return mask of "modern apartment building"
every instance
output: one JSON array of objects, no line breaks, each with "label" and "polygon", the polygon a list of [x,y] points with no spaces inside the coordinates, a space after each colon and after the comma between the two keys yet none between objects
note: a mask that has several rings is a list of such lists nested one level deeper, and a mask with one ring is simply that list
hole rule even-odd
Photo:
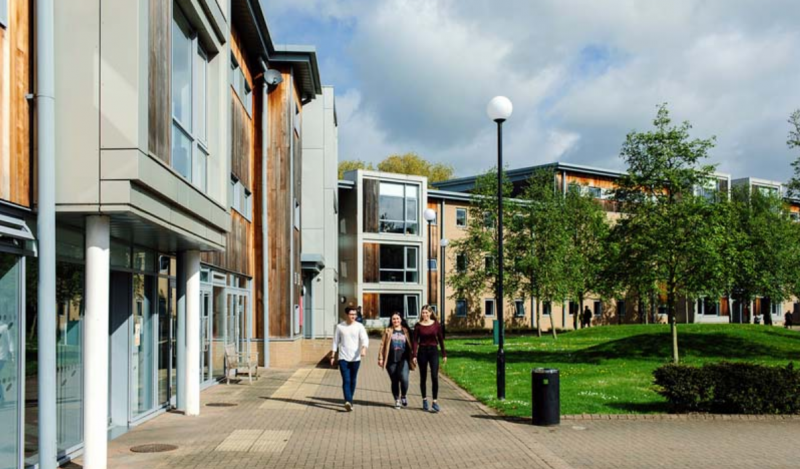
[{"label": "modern apartment building", "polygon": [[378,328],[387,323],[393,312],[400,312],[413,323],[418,316],[421,305],[426,304],[429,297],[425,254],[428,248],[427,226],[422,216],[428,199],[427,178],[358,170],[345,173],[344,180],[339,182],[339,312],[349,305],[361,306],[365,326]]},{"label": "modern apartment building", "polygon": [[[404,274],[417,280],[422,285],[413,284],[425,302],[436,305],[449,329],[491,328],[497,316],[497,305],[494,292],[487,289],[468,298],[459,298],[444,279],[467,266],[466,259],[452,248],[452,242],[464,237],[471,213],[471,195],[478,177],[474,176],[435,183],[436,189],[427,189],[425,206],[436,212],[435,221],[430,225],[430,252],[426,246],[427,236],[420,240],[425,256],[420,264],[429,268],[408,273],[409,264],[404,264]],[[380,191],[384,184],[389,188],[397,175],[359,171],[348,176],[346,181],[340,181],[341,206],[340,217],[343,236],[340,240],[341,271],[356,269],[355,275],[342,282],[341,291],[345,303],[363,305],[368,325],[380,325],[372,320],[388,317],[389,312],[381,308],[380,299],[385,293],[373,296],[374,290],[409,289],[408,283],[390,275],[391,262],[385,240],[377,244],[362,232],[352,231],[352,226],[366,230],[364,211],[371,210],[369,201],[376,198],[371,182],[364,185],[364,180],[374,180],[378,186],[378,204],[385,203],[387,208],[379,210],[381,220],[388,208],[389,200]],[[624,297],[608,299],[590,293],[581,305],[568,299],[553,303],[530,299],[504,300],[504,317],[509,328],[573,329],[585,307],[591,311],[591,323],[595,325],[666,321],[666,295],[651,298],[652,306],[649,311],[639,311],[637,299]],[[512,196],[520,193],[526,182],[536,171],[545,170],[553,172],[554,189],[564,193],[571,189],[592,195],[603,208],[611,222],[622,215],[613,198],[616,182],[624,173],[573,164],[555,163],[540,166],[509,170],[507,174],[514,187]],[[690,301],[680,300],[676,306],[678,322],[706,323],[752,322],[753,315],[770,312],[775,323],[782,322],[782,312],[797,309],[796,302],[771,303],[768,298],[757,299],[751,304],[739,304],[733,297],[703,298]],[[749,178],[732,181],[729,174],[715,174],[713,180],[696,188],[697,194],[711,194],[712,190],[727,193],[733,185],[746,184],[760,190],[769,190],[781,195],[783,186],[779,183]],[[398,303],[388,308],[408,313],[407,304]],[[800,204],[790,206],[796,212],[800,212]],[[537,324],[537,312],[541,312],[541,322]]]},{"label": "modern apartment building", "polygon": [[[333,88],[322,89],[314,47],[274,45],[260,0],[10,0],[0,3],[0,383],[0,469],[34,466],[49,468],[82,452],[86,468],[105,468],[107,440],[173,407],[190,416],[200,413],[200,391],[223,377],[225,350],[258,357],[260,365],[295,363],[303,359],[303,163],[306,153],[312,164],[334,168],[324,197],[334,201],[313,208],[327,222],[318,237],[335,236],[336,134]],[[325,120],[324,146],[318,154],[303,148],[304,107],[318,105],[314,119]],[[320,296],[336,301],[335,269]],[[336,262],[331,239],[315,252]],[[45,215],[48,199],[54,201],[52,224]]]}]

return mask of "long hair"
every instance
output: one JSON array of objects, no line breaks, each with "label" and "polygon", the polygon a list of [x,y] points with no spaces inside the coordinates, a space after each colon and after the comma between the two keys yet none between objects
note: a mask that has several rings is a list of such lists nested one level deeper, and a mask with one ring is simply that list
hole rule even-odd
[{"label": "long hair", "polygon": [[421,312],[424,311],[428,311],[430,319],[435,322],[437,322],[437,319],[436,314],[434,310],[433,305],[424,305],[421,310]]}]

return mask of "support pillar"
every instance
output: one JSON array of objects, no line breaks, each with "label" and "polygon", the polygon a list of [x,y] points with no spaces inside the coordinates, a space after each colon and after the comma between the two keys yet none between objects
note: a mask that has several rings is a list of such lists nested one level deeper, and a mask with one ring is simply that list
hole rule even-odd
[{"label": "support pillar", "polygon": [[184,252],[183,263],[179,264],[185,270],[186,286],[185,302],[186,306],[186,353],[185,366],[183,371],[186,391],[185,400],[186,404],[185,415],[196,416],[200,413],[200,301],[200,252],[194,250]]},{"label": "support pillar", "polygon": [[84,397],[84,457],[83,467],[87,469],[105,469],[107,465],[108,389],[109,317],[110,245],[110,224],[108,216],[89,216],[86,220],[86,295],[84,325],[83,377]]},{"label": "support pillar", "polygon": [[177,371],[176,408],[181,411],[186,411],[186,403],[187,393],[185,368],[187,363],[186,358],[187,349],[186,338],[186,301],[187,271],[185,263],[186,259],[186,252],[179,252],[176,259],[178,268],[176,273],[177,315],[176,346],[176,369]]}]

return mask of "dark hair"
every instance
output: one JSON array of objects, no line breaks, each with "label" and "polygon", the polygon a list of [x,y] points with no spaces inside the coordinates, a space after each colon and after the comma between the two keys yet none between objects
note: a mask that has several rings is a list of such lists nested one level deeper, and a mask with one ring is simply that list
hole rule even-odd
[{"label": "dark hair", "polygon": [[345,309],[345,314],[350,314],[351,311],[357,311],[357,308],[353,306],[347,306]]}]

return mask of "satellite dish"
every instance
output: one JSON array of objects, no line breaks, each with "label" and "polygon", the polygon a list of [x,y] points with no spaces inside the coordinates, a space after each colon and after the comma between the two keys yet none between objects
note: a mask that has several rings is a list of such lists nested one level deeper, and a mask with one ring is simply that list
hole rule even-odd
[{"label": "satellite dish", "polygon": [[264,72],[264,77],[266,84],[270,86],[274,86],[280,84],[283,80],[282,74],[277,70],[269,69]]}]

